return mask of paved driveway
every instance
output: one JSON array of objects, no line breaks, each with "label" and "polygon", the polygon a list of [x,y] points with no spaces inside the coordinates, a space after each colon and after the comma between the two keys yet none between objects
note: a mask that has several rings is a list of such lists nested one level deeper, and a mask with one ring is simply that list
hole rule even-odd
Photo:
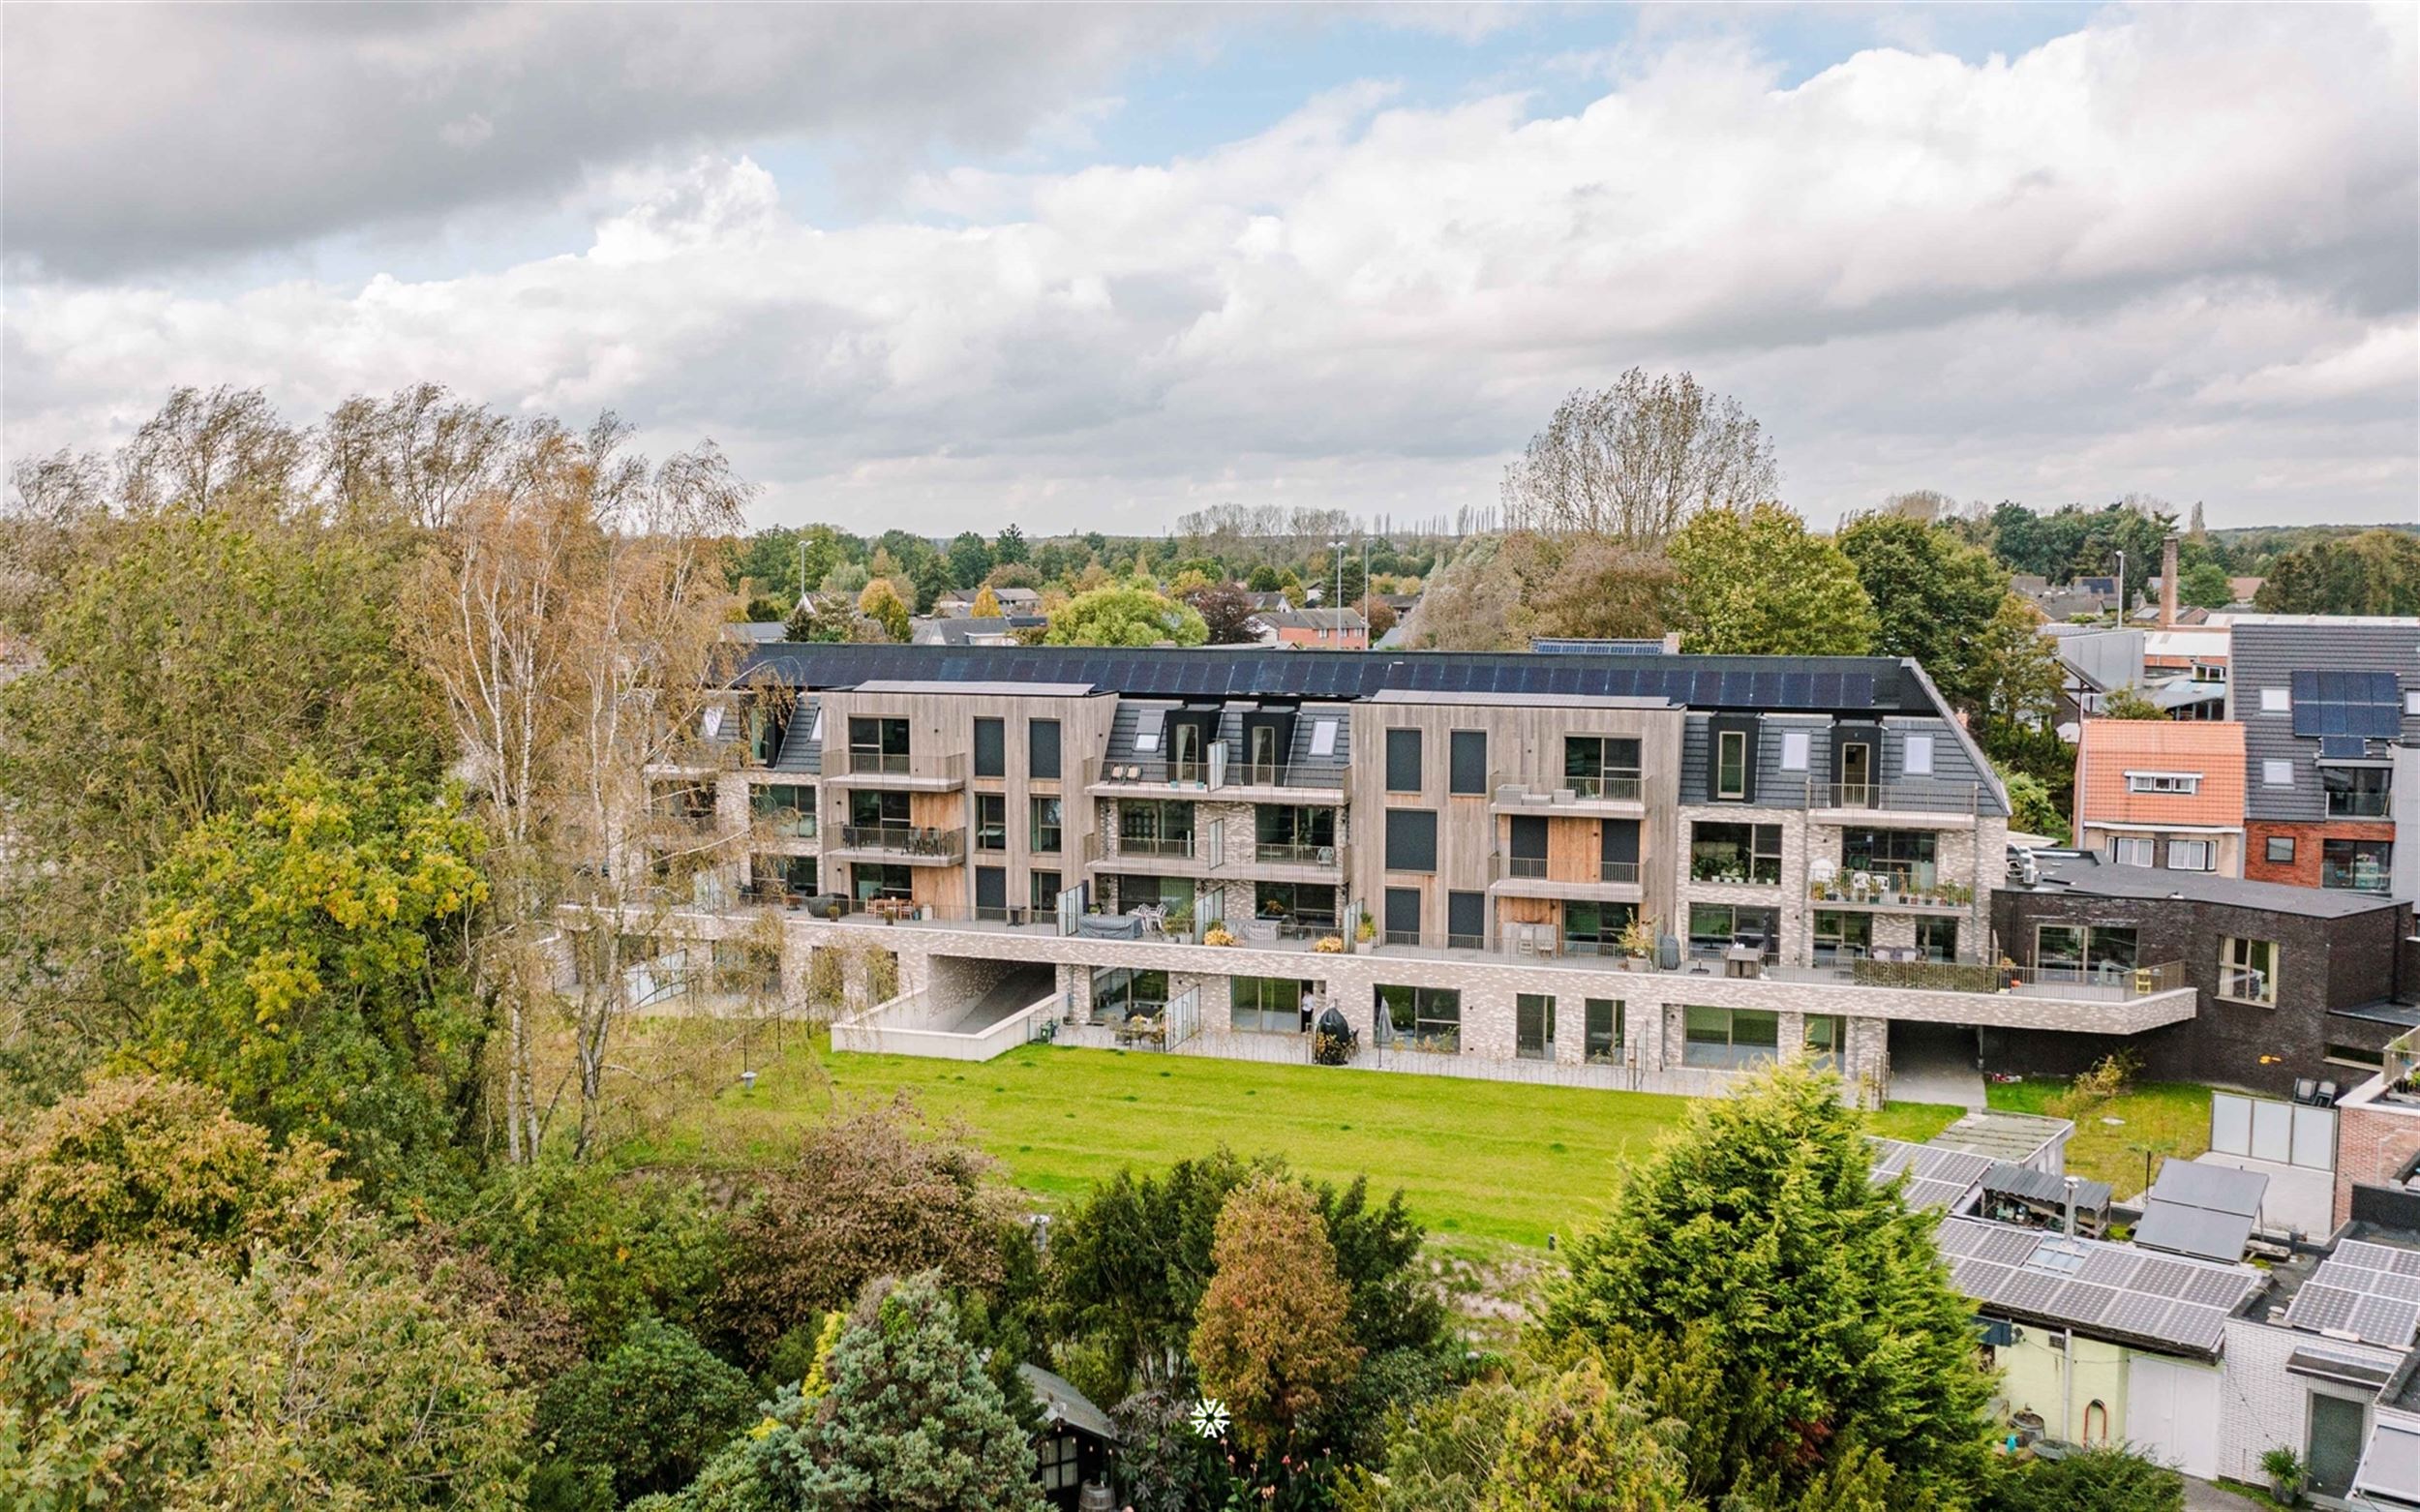
[{"label": "paved driveway", "polygon": [[2189,1512],[2250,1512],[2263,1505],[2224,1488],[2190,1476],[2185,1478],[2185,1505]]}]

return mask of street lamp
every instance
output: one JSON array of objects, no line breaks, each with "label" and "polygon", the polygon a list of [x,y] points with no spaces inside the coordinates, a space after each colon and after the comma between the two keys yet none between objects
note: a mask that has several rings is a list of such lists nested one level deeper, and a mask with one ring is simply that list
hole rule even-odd
[{"label": "street lamp", "polygon": [[1347,543],[1343,537],[1329,541],[1334,566],[1335,590],[1330,605],[1332,620],[1333,634],[1338,649],[1342,648],[1341,601],[1342,595],[1342,552]]}]

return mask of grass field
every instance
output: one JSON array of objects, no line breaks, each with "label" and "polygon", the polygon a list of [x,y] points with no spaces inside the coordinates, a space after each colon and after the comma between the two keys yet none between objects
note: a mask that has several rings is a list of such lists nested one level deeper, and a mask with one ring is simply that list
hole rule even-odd
[{"label": "grass field", "polygon": [[[706,1118],[679,1132],[664,1154],[676,1158],[761,1158],[775,1155],[800,1126],[824,1118],[836,1104],[912,1091],[929,1115],[962,1121],[1017,1185],[1051,1202],[1075,1194],[1122,1167],[1158,1168],[1224,1143],[1241,1153],[1282,1154],[1297,1170],[1335,1181],[1367,1172],[1380,1194],[1400,1186],[1416,1217],[1440,1233],[1535,1246],[1601,1216],[1624,1172],[1690,1105],[1682,1098],[1494,1081],[1224,1061],[1206,1057],[1032,1046],[979,1065],[912,1058],[828,1052],[819,1038],[763,1069],[754,1092],[725,1091]],[[1875,1115],[1875,1132],[1921,1139],[1950,1123],[1958,1110],[1903,1104]]]},{"label": "grass field", "polygon": [[2073,1118],[2077,1127],[2068,1150],[2068,1169],[2078,1176],[2110,1182],[2119,1200],[2129,1199],[2144,1190],[2146,1150],[2150,1154],[2152,1174],[2164,1158],[2192,1159],[2207,1149],[2211,1093],[2208,1087],[2183,1083],[2139,1083],[2117,1096],[2084,1108],[2054,1106],[2070,1090],[2065,1080],[2040,1079],[2014,1083],[1994,1083],[1987,1090],[1992,1108]]}]

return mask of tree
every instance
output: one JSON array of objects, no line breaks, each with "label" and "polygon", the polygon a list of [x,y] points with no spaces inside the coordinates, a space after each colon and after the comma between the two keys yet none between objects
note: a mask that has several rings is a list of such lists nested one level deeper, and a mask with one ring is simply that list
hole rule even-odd
[{"label": "tree", "polygon": [[2378,529],[2352,535],[2318,539],[2285,554],[2273,564],[2255,597],[2256,608],[2267,613],[2319,615],[2402,616],[2420,615],[2420,539],[2407,530]]},{"label": "tree", "polygon": [[1908,1209],[1892,1188],[1874,1186],[1860,1116],[1841,1103],[1838,1079],[1792,1064],[1760,1074],[1732,1097],[1693,1104],[1686,1125],[1621,1184],[1608,1221],[1574,1243],[1568,1276],[1552,1288],[1541,1323],[1547,1338],[1603,1348],[1617,1379],[1644,1390],[1656,1415],[1685,1422],[1691,1490],[1713,1502],[1734,1492],[1768,1500],[1795,1500],[1838,1474],[1874,1475],[1859,1459],[1877,1455],[1889,1476],[1891,1505],[1972,1505],[1989,1469],[1984,1410],[1991,1385],[1974,1351],[1970,1307],[1950,1284],[1932,1241],[1932,1221]]},{"label": "tree", "polygon": [[965,531],[953,538],[947,554],[947,565],[951,586],[962,590],[972,589],[980,585],[996,561],[991,548],[978,532]]},{"label": "tree", "polygon": [[2234,590],[2225,567],[2214,560],[2206,559],[2181,570],[2179,577],[2179,600],[2184,605],[2213,610],[2227,609],[2234,601]]},{"label": "tree", "polygon": [[889,579],[877,577],[868,584],[858,599],[858,614],[878,625],[892,642],[904,644],[912,638],[910,610]]},{"label": "tree", "polygon": [[[71,1297],[27,1288],[0,1296],[0,1425],[6,1425],[0,1439],[13,1464],[44,1476],[63,1460],[97,1478],[87,1485],[52,1485],[52,1504],[211,1507],[458,1508],[496,1512],[520,1506],[529,1406],[485,1357],[490,1319],[423,1289],[422,1280],[391,1248],[334,1246],[305,1255],[263,1250],[239,1276],[206,1256],[139,1251]],[[19,1372],[12,1363],[58,1339],[79,1340],[85,1347],[41,1372]]]},{"label": "tree", "polygon": [[1522,459],[1508,467],[1501,486],[1506,521],[1515,529],[1598,534],[1636,545],[1660,545],[1694,515],[1707,510],[1738,513],[1774,497],[1778,477],[1770,443],[1737,400],[1703,390],[1689,373],[1649,377],[1634,367],[1602,391],[1574,391],[1558,408],[1545,430],[1532,437]]},{"label": "tree", "polygon": [[1277,592],[1280,588],[1280,579],[1275,567],[1265,561],[1255,565],[1249,576],[1248,587],[1252,592]]},{"label": "tree", "polygon": [[953,1285],[984,1290],[1002,1281],[1004,1250],[1015,1219],[1013,1202],[996,1179],[994,1163],[959,1135],[928,1127],[910,1102],[867,1108],[817,1126],[802,1136],[796,1161],[765,1174],[752,1201],[731,1225],[731,1259],[712,1307],[719,1323],[754,1360],[764,1360],[783,1334],[800,1321],[844,1304],[872,1279],[932,1270]]},{"label": "tree", "polygon": [[1852,565],[1832,541],[1808,533],[1799,516],[1779,504],[1759,504],[1743,515],[1721,511],[1701,512],[1671,540],[1670,556],[1679,575],[1684,650],[1706,653],[1798,655],[1859,655],[1870,650],[1877,629],[1873,608]]},{"label": "tree", "polygon": [[2106,719],[2135,721],[2156,721],[2170,718],[2169,714],[2142,693],[2131,686],[2121,686],[2103,694],[2094,716]]},{"label": "tree", "polygon": [[533,1483],[531,1506],[544,1512],[608,1512],[640,1496],[680,1491],[750,1417],[756,1395],[746,1376],[710,1353],[688,1332],[645,1315],[632,1322],[622,1340],[603,1358],[580,1364],[551,1381],[537,1401],[536,1436],[553,1450]]},{"label": "tree", "polygon": [[980,589],[971,607],[971,615],[976,618],[992,619],[1003,618],[1003,612],[1000,602],[991,586],[987,584]]},{"label": "tree", "polygon": [[2048,786],[2040,776],[2003,767],[1999,772],[2011,803],[2010,825],[2016,832],[2043,835],[2063,842],[2069,835],[2068,821],[2057,805]]},{"label": "tree", "polygon": [[1349,1298],[1315,1197],[1298,1186],[1266,1174],[1230,1193],[1219,1216],[1213,1246],[1214,1272],[1201,1301],[1190,1349],[1204,1390],[1229,1407],[1239,1442],[1271,1456],[1297,1440],[1298,1427],[1335,1398],[1360,1365],[1363,1350],[1351,1342],[1346,1320]]},{"label": "tree", "polygon": [[1368,637],[1374,645],[1393,629],[1397,622],[1397,616],[1392,604],[1374,595],[1366,595],[1353,606],[1362,615],[1368,629]]},{"label": "tree", "polygon": [[1520,601],[1526,614],[1514,617],[1524,644],[1529,636],[1658,640],[1678,620],[1678,580],[1672,561],[1660,552],[1590,536],[1565,537],[1520,534],[1505,540],[1503,555],[1522,581]]},{"label": "tree", "polygon": [[872,628],[871,623],[860,617],[848,595],[818,591],[802,601],[786,620],[784,637],[793,642],[839,644],[860,640],[863,635],[861,627]]},{"label": "tree", "polygon": [[1029,547],[1025,536],[1019,526],[1012,522],[1001,529],[993,542],[993,556],[996,563],[1004,565],[1025,563],[1029,559]]},{"label": "tree", "polygon": [[1986,1504],[1986,1512],[2064,1512],[2075,1508],[2092,1508],[2096,1512],[2182,1512],[2186,1504],[2182,1473],[2121,1445],[2100,1445],[2071,1452],[2057,1460],[2042,1460],[2005,1470]]},{"label": "tree", "polygon": [[15,1125],[0,1130],[0,1273],[56,1285],[73,1285],[91,1268],[136,1250],[160,1255],[198,1255],[233,1270],[255,1247],[304,1247],[351,1215],[350,1185],[328,1174],[334,1152],[303,1135],[275,1145],[263,1129],[233,1117],[221,1091],[152,1076],[103,1079]]},{"label": "tree", "polygon": [[2041,632],[2041,613],[2020,595],[2006,593],[1989,621],[1983,626],[1971,655],[1975,708],[1986,734],[2021,728],[2048,728],[2064,684],[2064,672],[2053,643]]},{"label": "tree", "polygon": [[1209,638],[1202,616],[1187,605],[1174,602],[1151,589],[1130,585],[1107,585],[1078,593],[1051,615],[1042,644],[1056,646],[1104,646],[1142,648],[1163,645],[1200,646]]},{"label": "tree", "polygon": [[1203,621],[1209,645],[1252,644],[1256,638],[1249,622],[1255,613],[1250,595],[1230,583],[1215,583],[1189,592],[1184,601]]},{"label": "tree", "polygon": [[1506,537],[1484,536],[1471,541],[1434,576],[1412,617],[1409,638],[1425,649],[1464,650],[1501,650],[1527,649],[1526,584]]},{"label": "tree", "polygon": [[1981,700],[1982,676],[1974,659],[1983,631],[2009,593],[2009,575],[1984,550],[1962,543],[1950,531],[1907,515],[1875,514],[1859,519],[1840,530],[1835,543],[1854,565],[1876,614],[1875,653],[1917,659],[1951,702],[1972,711]]},{"label": "tree", "polygon": [[761,1436],[732,1451],[748,1458],[762,1506],[817,1512],[1042,1512],[1044,1502],[1033,1477],[1030,1442],[974,1352],[958,1334],[956,1316],[937,1276],[869,1285],[822,1364],[828,1388],[810,1402],[798,1388],[786,1387]]},{"label": "tree", "polygon": [[463,977],[460,945],[464,921],[488,893],[477,861],[480,835],[452,794],[429,794],[377,772],[340,780],[307,758],[254,794],[244,808],[216,815],[192,832],[152,876],[146,912],[129,939],[149,1001],[140,1054],[157,1071],[223,1088],[237,1110],[285,1138],[303,1134],[344,1152],[346,1168],[378,1194],[433,1178],[449,1143],[451,1111],[472,1082],[482,1026]]},{"label": "tree", "polygon": [[693,1181],[618,1172],[601,1164],[577,1162],[557,1148],[526,1165],[499,1164],[491,1171],[464,1226],[464,1236],[524,1291],[557,1296],[586,1354],[611,1350],[638,1318],[653,1315],[696,1332],[702,1329],[731,1248],[722,1206]]},{"label": "tree", "polygon": [[[452,534],[432,548],[411,606],[420,662],[440,688],[474,783],[475,811],[488,831],[487,867],[496,897],[471,954],[479,995],[500,1007],[502,1108],[508,1157],[534,1159],[549,1118],[536,1094],[535,1045],[543,1020],[560,1017],[570,1029],[578,1149],[593,1144],[606,1112],[609,1053],[634,1006],[624,952],[662,940],[672,892],[660,892],[650,862],[660,860],[675,884],[716,860],[706,843],[672,843],[651,804],[649,774],[693,755],[701,709],[719,697],[733,659],[720,544],[737,529],[750,493],[710,443],[654,464],[623,452],[627,428],[607,414],[582,438],[561,437],[529,462],[537,480],[516,499],[475,500]],[[566,902],[620,921],[621,927],[563,929],[559,907]],[[558,992],[558,941],[577,958],[573,989]]]},{"label": "tree", "polygon": [[1573,1367],[1542,1382],[1515,1403],[1494,1467],[1475,1505],[1487,1512],[1522,1512],[1545,1506],[1576,1512],[1702,1512],[1703,1504],[1689,1496],[1686,1466],[1678,1446],[1679,1424],[1650,1421],[1636,1398],[1612,1384],[1599,1362],[1585,1357]]}]

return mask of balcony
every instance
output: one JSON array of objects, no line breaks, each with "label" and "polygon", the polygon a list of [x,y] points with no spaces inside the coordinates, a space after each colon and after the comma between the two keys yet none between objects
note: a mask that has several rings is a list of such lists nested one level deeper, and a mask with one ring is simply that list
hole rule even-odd
[{"label": "balcony", "polygon": [[893,862],[926,865],[958,865],[964,861],[966,832],[963,828],[948,829],[903,825],[843,825],[839,832],[840,845],[826,852],[830,859]]},{"label": "balcony", "polygon": [[1085,866],[1110,871],[1127,870],[1151,874],[1191,874],[1220,868],[1225,859],[1211,852],[1206,835],[1182,835],[1132,836],[1096,831],[1085,833],[1082,857]]},{"label": "balcony", "polygon": [[1623,771],[1539,779],[1499,771],[1490,775],[1488,786],[1491,812],[1498,815],[1597,817],[1645,817],[1643,773]]},{"label": "balcony", "polygon": [[1943,825],[1971,826],[1981,810],[1981,787],[1977,784],[1916,780],[1895,782],[1848,782],[1809,783],[1806,801],[1813,817],[1822,822],[1896,826],[1919,824],[1931,828]]},{"label": "balcony", "polygon": [[1316,792],[1334,801],[1342,801],[1346,773],[1342,766],[1250,763],[1228,760],[1222,745],[1209,757],[1179,760],[1133,757],[1118,760],[1087,762],[1085,771],[1086,789],[1097,796],[1143,796],[1235,791],[1237,801],[1245,801],[1252,792]]},{"label": "balcony", "polygon": [[2330,819],[2383,819],[2389,817],[2391,809],[2389,793],[2382,791],[2330,791],[2327,795],[2327,814]]},{"label": "balcony", "polygon": [[[906,752],[853,748],[826,756],[826,784],[911,791],[953,791],[966,785],[967,752],[952,751],[937,758],[916,759]],[[836,754],[838,771],[831,771]]]},{"label": "balcony", "polygon": [[1259,865],[1315,867],[1322,870],[1335,871],[1341,868],[1343,850],[1334,843],[1320,844],[1270,841],[1255,841],[1254,860]]},{"label": "balcony", "polygon": [[1868,863],[1859,867],[1841,866],[1836,876],[1808,881],[1809,902],[1824,910],[1878,910],[1898,912],[1956,914],[1971,909],[1976,895],[1972,887],[1941,879],[1932,863]]},{"label": "balcony", "polygon": [[1567,861],[1551,870],[1549,858],[1515,856],[1498,849],[1491,853],[1490,891],[1499,896],[1565,898],[1588,901],[1638,901],[1641,895],[1642,862],[1625,861]]}]

